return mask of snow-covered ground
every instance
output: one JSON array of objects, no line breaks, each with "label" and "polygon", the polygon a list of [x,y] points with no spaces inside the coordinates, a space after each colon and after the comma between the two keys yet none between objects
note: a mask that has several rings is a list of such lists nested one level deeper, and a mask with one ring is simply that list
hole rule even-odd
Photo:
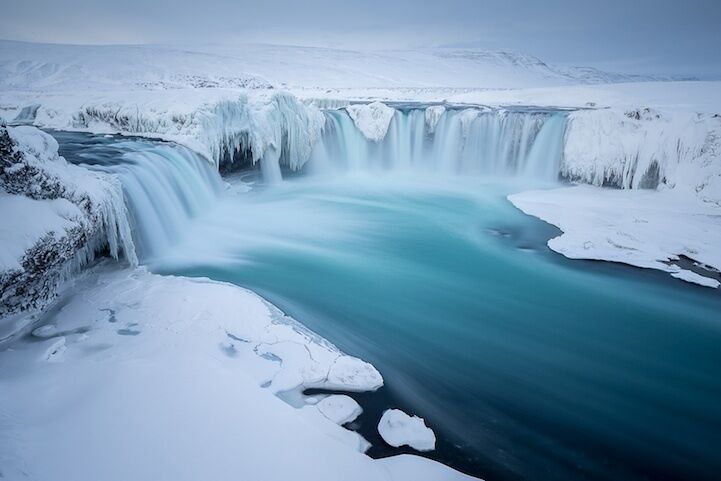
[{"label": "snow-covered ground", "polygon": [[606,72],[592,69],[562,68],[550,65],[535,57],[518,52],[444,48],[405,50],[354,50],[261,44],[168,46],[76,46],[0,41],[0,79],[10,88],[78,88],[77,81],[90,88],[117,88],[121,85],[131,85],[142,88],[265,88],[272,86],[279,88],[311,87],[328,88],[387,88],[391,87],[504,88],[636,81],[649,78]]},{"label": "snow-covered ground", "polygon": [[718,206],[705,203],[691,196],[668,190],[662,192],[617,190],[584,185],[574,187],[526,192],[509,196],[509,200],[522,211],[559,227],[564,234],[548,241],[550,249],[573,259],[589,259],[619,262],[639,267],[663,270],[680,279],[710,287],[719,287],[719,282],[713,277],[700,275],[677,265],[680,255],[690,258],[705,266],[711,266],[718,270],[721,264],[721,211]]},{"label": "snow-covered ground", "polygon": [[372,390],[382,385],[382,376],[369,364],[344,354],[287,317],[253,293],[234,286],[206,280],[156,276],[141,269],[128,269],[105,263],[85,272],[76,282],[74,293],[60,299],[33,334],[32,340],[18,342],[0,354],[0,465],[4,479],[54,480],[249,479],[275,480],[296,479],[418,480],[471,479],[432,461],[409,455],[375,461],[359,452],[366,446],[360,436],[337,425],[359,409],[336,395],[318,402],[314,396],[303,409],[289,405],[273,394],[281,390],[321,387],[351,391]]}]

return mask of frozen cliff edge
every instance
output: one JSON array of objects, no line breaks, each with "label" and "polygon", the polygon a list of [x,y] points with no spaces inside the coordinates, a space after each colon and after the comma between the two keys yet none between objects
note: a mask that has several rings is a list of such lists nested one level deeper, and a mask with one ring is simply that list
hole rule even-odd
[{"label": "frozen cliff edge", "polygon": [[[116,179],[69,164],[58,153],[58,144],[51,136],[33,127],[19,127],[0,127],[0,243],[2,250],[0,257],[0,318],[6,318],[24,311],[38,311],[45,307],[56,294],[61,283],[94,258],[97,253],[106,250],[116,259],[122,255],[133,265],[137,262],[121,185]],[[11,321],[0,325],[0,338],[8,337],[18,327]]]},{"label": "frozen cliff edge", "polygon": [[721,206],[721,115],[714,113],[696,113],[681,111],[662,111],[646,108],[623,109],[582,110],[570,114],[560,175],[570,180],[600,186],[608,186],[626,189],[674,189],[698,197],[701,201]]},{"label": "frozen cliff edge", "polygon": [[14,108],[6,111],[4,115],[15,115],[14,121],[63,130],[76,130],[97,133],[116,133],[164,139],[184,145],[204,156],[218,168],[238,163],[272,163],[274,167],[285,166],[293,170],[299,170],[308,159],[324,128],[325,117],[318,108],[303,103],[291,94],[272,91],[250,92],[222,89],[184,89],[176,90],[118,92],[82,95],[76,92],[61,96],[45,95],[37,102],[33,100],[33,112],[28,115],[26,102],[34,96],[14,98]]},{"label": "frozen cliff edge", "polygon": [[721,264],[721,121],[720,115],[685,112],[662,112],[648,108],[591,110],[574,112],[570,116],[560,174],[570,180],[590,184],[567,188],[525,192],[509,196],[509,200],[522,211],[557,226],[564,233],[548,242],[551,249],[569,258],[611,261],[668,272],[673,277],[708,287],[719,288]]}]

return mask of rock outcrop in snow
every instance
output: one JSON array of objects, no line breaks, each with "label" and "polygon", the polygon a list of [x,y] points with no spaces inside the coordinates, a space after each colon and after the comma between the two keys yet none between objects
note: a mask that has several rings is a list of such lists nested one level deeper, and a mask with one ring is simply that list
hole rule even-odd
[{"label": "rock outcrop in snow", "polygon": [[0,318],[22,311],[41,309],[53,298],[61,282],[95,257],[96,253],[107,249],[114,258],[124,255],[132,264],[137,263],[121,186],[116,179],[68,164],[58,153],[58,144],[51,136],[33,127],[4,128],[0,127],[0,208],[2,220],[0,227],[0,242],[3,246],[3,253],[0,257]]}]

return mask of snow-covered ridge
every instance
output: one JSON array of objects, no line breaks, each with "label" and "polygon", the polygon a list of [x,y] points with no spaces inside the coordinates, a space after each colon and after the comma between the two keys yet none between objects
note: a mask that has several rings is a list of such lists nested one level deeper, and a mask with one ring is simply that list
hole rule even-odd
[{"label": "snow-covered ridge", "polygon": [[[23,311],[42,309],[54,296],[60,284],[95,257],[97,252],[107,249],[110,255],[116,259],[122,254],[132,265],[137,262],[121,186],[116,179],[71,165],[58,155],[58,145],[55,139],[33,127],[2,128],[0,132],[0,205],[2,221],[0,228],[0,243],[3,247],[0,263],[0,318]],[[15,330],[12,326],[0,326],[2,337]]]},{"label": "snow-covered ridge", "polygon": [[416,87],[505,88],[655,80],[651,77],[621,75],[590,68],[556,67],[536,57],[518,52],[467,48],[438,48],[395,50],[355,50],[259,44],[170,46],[154,45],[108,45],[104,46],[41,44],[7,41],[0,41],[0,84],[7,89],[56,90],[80,88],[115,89],[241,88],[354,87]]}]

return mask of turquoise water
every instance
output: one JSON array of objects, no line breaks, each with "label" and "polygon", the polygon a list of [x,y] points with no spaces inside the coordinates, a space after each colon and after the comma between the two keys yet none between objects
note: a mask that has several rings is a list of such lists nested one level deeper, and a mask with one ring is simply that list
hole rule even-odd
[{"label": "turquoise water", "polygon": [[605,272],[589,263],[560,262],[544,245],[556,230],[519,212],[505,200],[505,195],[519,186],[468,181],[409,181],[348,178],[326,183],[295,181],[279,187],[250,193],[224,205],[198,223],[197,234],[182,244],[171,258],[155,266],[159,272],[213,277],[254,289],[347,352],[374,363],[386,378],[389,401],[426,418],[444,439],[446,461],[487,479],[712,479],[720,466],[721,416],[719,412],[721,352],[721,297],[713,292],[629,268]]},{"label": "turquoise water", "polygon": [[371,455],[392,454],[372,437],[377,418],[370,415],[390,406],[424,417],[439,437],[438,449],[428,455],[488,480],[679,479],[716,479],[721,469],[721,375],[721,297],[717,291],[686,284],[661,273],[601,263],[566,260],[548,250],[544,243],[559,231],[516,210],[504,197],[528,186],[501,180],[455,177],[410,177],[389,175],[297,179],[235,195],[222,195],[179,236],[179,243],[146,261],[155,272],[209,277],[229,281],[256,291],[347,352],[374,363],[387,383],[378,393],[355,395],[369,412],[357,427],[376,444]]}]

